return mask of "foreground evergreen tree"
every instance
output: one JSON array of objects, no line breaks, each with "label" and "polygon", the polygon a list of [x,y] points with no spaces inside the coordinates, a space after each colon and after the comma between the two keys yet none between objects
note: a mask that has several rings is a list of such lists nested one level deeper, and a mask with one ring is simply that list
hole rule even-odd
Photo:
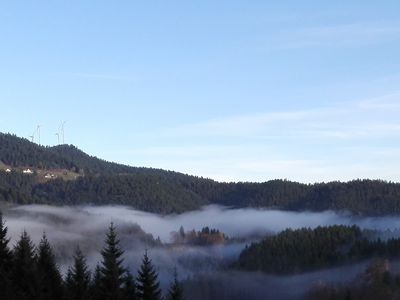
[{"label": "foreground evergreen tree", "polygon": [[111,223],[106,239],[106,244],[104,248],[101,252],[103,258],[102,262],[101,271],[101,292],[103,300],[117,300],[122,299],[122,294],[121,287],[124,281],[124,276],[125,270],[122,265],[123,259],[122,260],[123,251],[120,249],[119,242],[113,223]]},{"label": "foreground evergreen tree", "polygon": [[66,292],[68,296],[68,300],[83,300],[88,299],[89,294],[90,280],[90,273],[86,264],[86,260],[78,246],[76,250],[74,257],[74,263],[73,267],[68,270],[66,282]]},{"label": "foreground evergreen tree", "polygon": [[146,251],[144,255],[140,269],[138,272],[137,283],[137,287],[139,299],[144,300],[157,300],[161,299],[161,294],[160,285],[158,279],[158,275],[151,261],[148,256]]},{"label": "foreground evergreen tree", "polygon": [[3,221],[2,217],[2,213],[0,211],[0,299],[11,299],[14,293],[12,287],[12,282],[10,278],[11,273],[12,261],[12,254],[10,250],[8,245],[9,241],[7,234],[8,229]]},{"label": "foreground evergreen tree", "polygon": [[101,286],[102,282],[101,268],[99,264],[97,264],[95,269],[91,284],[89,289],[91,297],[92,300],[102,300]]},{"label": "foreground evergreen tree", "polygon": [[40,299],[47,300],[61,299],[63,296],[63,290],[62,279],[58,268],[56,264],[55,257],[52,249],[47,239],[46,235],[43,235],[38,248],[37,267],[37,277],[39,285],[38,291]]},{"label": "foreground evergreen tree", "polygon": [[172,283],[168,292],[168,296],[167,299],[170,300],[182,300],[184,299],[183,294],[183,290],[178,280],[178,277],[176,268],[175,267],[174,274],[174,279]]},{"label": "foreground evergreen tree", "polygon": [[138,299],[137,295],[135,279],[129,271],[127,271],[127,273],[125,277],[125,283],[123,289],[123,299],[126,300],[136,300]]},{"label": "foreground evergreen tree", "polygon": [[12,255],[11,250],[10,250],[8,245],[10,240],[7,236],[8,229],[3,221],[2,212],[0,212],[0,270],[8,270],[11,268],[12,260]]},{"label": "foreground evergreen tree", "polygon": [[13,267],[11,273],[11,278],[13,282],[15,290],[15,299],[24,300],[30,300],[37,299],[37,287],[38,289],[37,281],[35,263],[35,259],[34,246],[28,234],[24,231],[21,236],[14,249],[14,256]]}]

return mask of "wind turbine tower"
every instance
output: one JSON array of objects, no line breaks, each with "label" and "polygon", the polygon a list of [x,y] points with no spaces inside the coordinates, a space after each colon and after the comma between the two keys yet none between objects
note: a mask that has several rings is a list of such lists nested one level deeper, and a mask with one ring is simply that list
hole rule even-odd
[{"label": "wind turbine tower", "polygon": [[40,137],[40,133],[41,125],[37,125],[38,139],[38,144],[40,145],[41,144]]},{"label": "wind turbine tower", "polygon": [[54,134],[57,136],[57,145],[61,144],[60,143],[60,135],[58,132]]},{"label": "wind turbine tower", "polygon": [[62,138],[62,143],[65,144],[65,125],[66,121],[63,121],[60,126],[60,131]]}]

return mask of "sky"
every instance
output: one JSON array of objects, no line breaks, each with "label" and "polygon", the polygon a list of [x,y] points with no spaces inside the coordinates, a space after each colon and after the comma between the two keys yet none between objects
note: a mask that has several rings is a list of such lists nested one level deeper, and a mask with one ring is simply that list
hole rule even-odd
[{"label": "sky", "polygon": [[65,143],[72,144],[86,152],[104,159],[131,165],[168,169],[223,181],[264,181],[279,178],[303,182],[344,181],[360,178],[368,178],[400,181],[400,1],[394,1],[101,1],[73,1],[14,0],[0,2],[0,131],[13,133],[27,139],[41,124],[41,144],[56,145],[59,125],[65,120]]}]

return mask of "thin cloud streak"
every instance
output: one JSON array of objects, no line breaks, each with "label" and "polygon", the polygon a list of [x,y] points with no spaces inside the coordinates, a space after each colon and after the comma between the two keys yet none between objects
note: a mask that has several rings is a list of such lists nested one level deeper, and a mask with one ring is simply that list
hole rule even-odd
[{"label": "thin cloud streak", "polygon": [[366,109],[376,109],[383,110],[389,112],[393,112],[393,110],[395,110],[399,111],[400,109],[400,91],[398,91],[385,95],[360,102],[360,107]]},{"label": "thin cloud streak", "polygon": [[163,132],[165,136],[222,136],[264,138],[288,137],[307,138],[331,138],[343,139],[400,136],[400,122],[393,110],[400,107],[396,100],[398,94],[390,94],[376,99],[356,102],[317,109],[294,111],[260,113],[213,119],[198,123],[184,125],[180,127],[168,129]]},{"label": "thin cloud streak", "polygon": [[396,40],[399,40],[400,26],[396,24],[356,23],[351,24],[341,24],[329,26],[324,26],[300,28],[295,30],[281,32],[281,33],[276,42],[277,48],[301,48],[324,47],[343,47],[360,46],[373,44]]},{"label": "thin cloud streak", "polygon": [[64,76],[66,76],[76,78],[87,79],[96,80],[115,81],[134,82],[138,82],[140,78],[129,76],[110,74],[90,73],[81,73],[77,72],[79,73],[60,73]]},{"label": "thin cloud streak", "polygon": [[390,93],[376,98],[336,104],[330,106],[307,110],[258,113],[218,118],[151,133],[147,137],[156,136],[169,142],[161,147],[154,141],[151,146],[129,150],[121,150],[128,161],[133,157],[135,161],[140,160],[143,165],[173,170],[223,181],[266,181],[271,179],[282,178],[304,182],[316,182],[338,180],[346,181],[357,178],[372,178],[398,181],[398,154],[393,150],[400,147],[397,141],[400,136],[400,122],[396,108],[398,93]]}]

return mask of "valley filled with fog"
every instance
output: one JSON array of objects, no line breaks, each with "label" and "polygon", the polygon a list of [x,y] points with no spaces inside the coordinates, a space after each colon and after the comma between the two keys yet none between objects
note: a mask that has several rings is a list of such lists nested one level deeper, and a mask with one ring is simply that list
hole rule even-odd
[{"label": "valley filled with fog", "polygon": [[[276,210],[246,209],[234,209],[218,206],[207,206],[200,210],[177,215],[159,215],[136,210],[122,206],[97,206],[59,207],[40,205],[25,205],[3,209],[4,217],[11,241],[11,245],[15,244],[22,232],[26,230],[36,245],[45,232],[53,246],[61,271],[65,274],[67,268],[72,262],[72,257],[77,245],[81,248],[92,270],[101,258],[100,251],[104,245],[105,235],[111,222],[115,224],[124,252],[125,264],[135,273],[146,250],[156,266],[160,276],[161,285],[165,288],[170,280],[174,267],[178,270],[179,276],[193,292],[190,299],[202,299],[201,290],[195,290],[200,286],[191,287],[191,280],[198,282],[212,282],[227,293],[226,297],[236,296],[251,299],[264,299],[266,292],[274,299],[291,299],[302,296],[309,288],[322,281],[331,282],[338,282],[351,280],[364,270],[369,261],[363,261],[355,264],[291,275],[277,276],[256,272],[239,271],[232,268],[232,264],[237,260],[242,250],[249,244],[267,235],[273,235],[287,228],[297,229],[305,227],[312,228],[337,224],[346,225],[356,225],[363,229],[379,230],[386,233],[381,236],[385,238],[398,235],[395,228],[400,228],[400,217],[393,216],[383,217],[368,217],[354,216],[346,212],[338,213],[330,211],[320,212],[292,212]],[[187,232],[193,230],[198,231],[205,227],[217,229],[227,236],[226,242],[207,245],[195,245],[188,243],[176,243],[173,238],[181,228]],[[294,287],[287,290],[287,286]]]}]

